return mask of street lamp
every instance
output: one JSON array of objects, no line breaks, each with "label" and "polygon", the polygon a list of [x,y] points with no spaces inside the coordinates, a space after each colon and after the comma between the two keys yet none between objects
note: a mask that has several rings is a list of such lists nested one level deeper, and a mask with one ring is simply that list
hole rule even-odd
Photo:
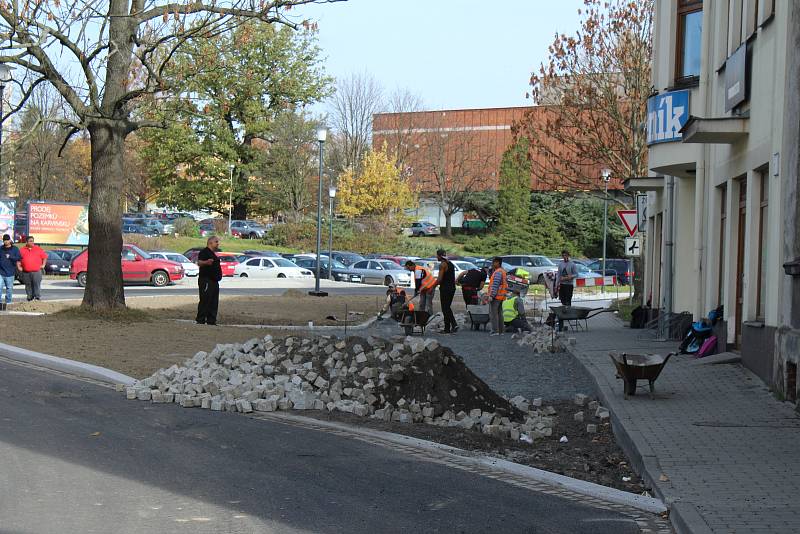
[{"label": "street lamp", "polygon": [[[316,133],[316,138],[319,145],[319,164],[318,187],[317,225],[316,246],[316,265],[315,290],[308,293],[313,296],[327,296],[327,292],[320,291],[321,263],[320,251],[321,245],[321,215],[322,193],[322,179],[323,169],[324,145],[327,135],[327,131],[324,127],[320,127]],[[332,266],[329,263],[329,268]]]},{"label": "street lamp", "polygon": [[602,173],[602,178],[604,182],[604,207],[603,230],[603,245],[602,268],[602,274],[604,278],[604,282],[601,288],[601,293],[605,292],[606,261],[607,251],[607,226],[608,204],[608,185],[611,175],[611,171],[608,169],[603,169]]},{"label": "street lamp", "polygon": [[233,172],[235,167],[234,163],[229,165],[230,177],[229,200],[228,232],[228,236],[232,236],[232,206],[233,184]]},{"label": "street lamp", "polygon": [[2,146],[3,102],[5,94],[5,87],[6,83],[10,82],[12,78],[11,73],[13,69],[4,63],[0,63],[0,194],[5,195],[7,194],[7,188],[5,182],[2,178]]},{"label": "street lamp", "polygon": [[332,256],[333,228],[333,206],[336,194],[336,186],[331,182],[329,186],[329,241],[328,245],[329,267],[328,279],[332,280],[333,257]]}]

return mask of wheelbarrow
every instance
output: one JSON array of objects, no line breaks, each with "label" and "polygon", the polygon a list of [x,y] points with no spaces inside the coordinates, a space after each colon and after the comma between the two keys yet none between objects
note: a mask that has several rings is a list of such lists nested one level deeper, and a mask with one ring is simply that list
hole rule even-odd
[{"label": "wheelbarrow", "polygon": [[566,323],[575,330],[581,329],[588,330],[588,319],[605,312],[611,312],[615,310],[607,308],[589,308],[573,306],[550,306],[550,310],[554,313],[560,324]]},{"label": "wheelbarrow", "polygon": [[467,305],[467,312],[470,319],[472,330],[480,330],[481,326],[486,330],[486,326],[490,321],[490,305]]},{"label": "wheelbarrow", "polygon": [[631,354],[611,352],[610,356],[616,368],[617,374],[617,378],[622,378],[624,385],[624,399],[636,394],[637,380],[646,380],[649,382],[650,394],[651,399],[655,399],[654,390],[654,384],[669,359],[674,353],[669,353],[666,357],[655,354]]},{"label": "wheelbarrow", "polygon": [[416,328],[418,328],[423,336],[424,335],[426,326],[430,320],[431,316],[427,311],[412,311],[404,310],[400,321],[400,325],[404,330],[406,335],[413,335]]}]

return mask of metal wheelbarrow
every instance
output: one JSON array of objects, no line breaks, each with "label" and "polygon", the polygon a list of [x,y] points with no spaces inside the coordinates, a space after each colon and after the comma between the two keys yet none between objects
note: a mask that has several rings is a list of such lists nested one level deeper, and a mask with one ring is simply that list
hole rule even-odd
[{"label": "metal wheelbarrow", "polygon": [[610,356],[616,368],[617,374],[617,378],[622,378],[624,385],[624,399],[636,394],[637,380],[646,380],[649,382],[650,394],[651,399],[655,399],[654,390],[654,383],[658,377],[673,353],[669,353],[666,357],[655,354],[631,354],[611,352]]},{"label": "metal wheelbarrow", "polygon": [[589,308],[573,306],[550,306],[551,311],[555,314],[560,324],[566,323],[575,330],[581,329],[588,330],[588,319],[605,312],[615,311],[608,308]]},{"label": "metal wheelbarrow", "polygon": [[426,327],[432,315],[425,311],[412,311],[404,310],[400,321],[400,325],[404,330],[406,335],[413,335],[416,328],[418,328],[423,336],[424,335]]},{"label": "metal wheelbarrow", "polygon": [[467,312],[469,316],[472,330],[480,330],[481,326],[486,330],[486,326],[490,321],[490,305],[467,305]]}]

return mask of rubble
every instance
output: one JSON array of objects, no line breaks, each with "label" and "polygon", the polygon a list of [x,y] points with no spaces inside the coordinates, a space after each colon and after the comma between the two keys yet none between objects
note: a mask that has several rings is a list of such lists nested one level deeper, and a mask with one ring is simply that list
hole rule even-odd
[{"label": "rubble", "polygon": [[542,400],[517,396],[509,400],[497,394],[468,369],[462,359],[433,339],[396,336],[389,340],[371,337],[342,340],[331,336],[274,338],[269,335],[237,344],[219,344],[210,352],[198,352],[181,366],[173,365],[124,389],[127,399],[158,403],[178,403],[181,407],[245,413],[291,410],[319,410],[336,411],[403,424],[421,423],[472,430],[500,438],[525,442],[553,435],[555,409],[551,406],[542,408]]},{"label": "rubble", "polygon": [[513,335],[519,346],[526,346],[530,347],[534,353],[549,353],[566,352],[566,347],[564,341],[559,333],[548,327],[542,326],[532,326],[532,332],[524,332]]}]

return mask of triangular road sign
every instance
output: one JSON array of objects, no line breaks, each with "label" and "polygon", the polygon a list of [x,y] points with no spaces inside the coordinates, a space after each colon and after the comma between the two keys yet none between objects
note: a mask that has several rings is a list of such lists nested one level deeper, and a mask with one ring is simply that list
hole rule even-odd
[{"label": "triangular road sign", "polygon": [[623,225],[626,229],[631,237],[635,235],[637,231],[638,221],[637,210],[618,210],[617,213]]}]

